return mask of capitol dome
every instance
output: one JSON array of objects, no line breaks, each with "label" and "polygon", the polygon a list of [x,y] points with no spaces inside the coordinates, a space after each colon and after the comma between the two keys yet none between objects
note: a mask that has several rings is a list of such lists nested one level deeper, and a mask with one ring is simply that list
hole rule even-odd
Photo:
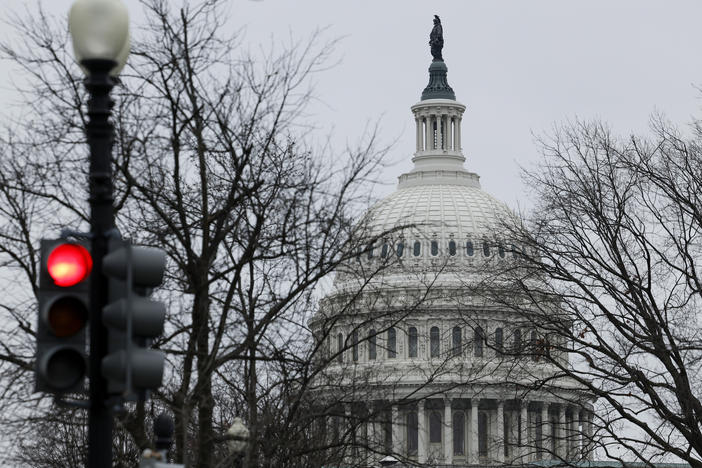
[{"label": "capitol dome", "polygon": [[[400,176],[397,190],[374,205],[360,220],[355,230],[355,255],[338,270],[333,290],[324,297],[310,325],[326,359],[323,379],[318,382],[320,401],[329,400],[334,409],[323,432],[337,442],[345,432],[354,448],[339,464],[359,463],[373,466],[386,455],[412,464],[458,466],[518,464],[551,459],[553,454],[562,459],[583,459],[591,456],[583,435],[588,435],[592,425],[591,398],[574,381],[558,378],[558,367],[570,365],[566,345],[550,346],[555,339],[526,317],[517,315],[496,298],[511,291],[501,289],[504,284],[487,294],[481,294],[485,281],[497,272],[496,265],[520,265],[509,262],[526,253],[521,246],[510,244],[502,230],[517,218],[507,206],[481,189],[478,175],[465,169],[460,126],[466,106],[458,102],[447,80],[447,69],[436,41],[432,47],[429,83],[412,109],[416,128],[416,143],[412,170]],[[558,390],[535,388],[534,381],[550,381]],[[432,35],[441,34],[441,24],[437,16]]]},{"label": "capitol dome", "polygon": [[435,235],[442,239],[478,239],[497,236],[500,224],[514,216],[505,204],[475,186],[455,185],[448,181],[443,184],[416,185],[400,189],[378,203],[372,208],[366,221],[370,227],[369,234],[379,235],[400,226],[414,226],[428,238]]},{"label": "capitol dome", "polygon": [[[504,226],[517,219],[507,205],[482,190],[478,175],[467,170],[461,144],[461,122],[465,106],[454,99],[436,98],[425,90],[423,100],[412,106],[416,127],[416,149],[412,159],[415,168],[399,177],[397,190],[371,207],[359,222],[356,231],[359,254],[356,261],[367,264],[359,268],[353,261],[339,270],[335,282],[338,291],[347,291],[368,280],[368,275],[372,274],[371,284],[389,280],[390,275],[408,282],[413,279],[423,284],[429,276],[469,269],[476,273],[476,268],[484,268],[497,261],[513,258],[516,246],[505,244]],[[446,66],[440,69],[444,74],[442,78],[446,83]],[[409,276],[410,272],[422,272],[420,276]]]}]

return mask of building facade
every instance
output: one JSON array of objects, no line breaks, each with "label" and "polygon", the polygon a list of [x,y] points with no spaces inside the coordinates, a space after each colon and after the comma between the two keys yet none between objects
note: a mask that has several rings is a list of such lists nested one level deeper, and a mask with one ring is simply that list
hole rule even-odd
[{"label": "building facade", "polygon": [[[330,361],[325,378],[330,382],[326,391],[340,402],[340,416],[328,421],[329,434],[350,433],[355,448],[346,456],[374,466],[385,456],[422,464],[455,466],[513,464],[542,460],[590,458],[588,438],[592,431],[592,399],[573,382],[557,378],[557,366],[543,355],[549,351],[547,332],[490,298],[509,293],[509,285],[493,281],[495,272],[527,253],[501,236],[501,226],[515,218],[507,206],[481,189],[479,176],[465,168],[461,127],[466,106],[457,101],[447,79],[447,66],[433,46],[428,85],[411,109],[417,131],[413,170],[400,176],[397,190],[374,206],[357,225],[358,256],[337,274],[333,292],[324,299],[312,326],[323,342]],[[568,355],[554,356],[558,363],[567,365]],[[493,288],[490,294],[481,294],[482,288]]]}]

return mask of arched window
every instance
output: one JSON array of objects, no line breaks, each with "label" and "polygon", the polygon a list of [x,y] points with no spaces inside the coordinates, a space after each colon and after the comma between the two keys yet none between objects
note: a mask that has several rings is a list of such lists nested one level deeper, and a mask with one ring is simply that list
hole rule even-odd
[{"label": "arched window", "polygon": [[488,242],[484,240],[483,245],[483,253],[485,257],[489,257],[490,255],[490,246]]},{"label": "arched window", "polygon": [[477,357],[483,357],[484,332],[481,327],[477,327],[474,331],[474,355]]},{"label": "arched window", "polygon": [[419,241],[415,241],[413,247],[413,254],[416,258],[416,256],[420,256],[421,252],[421,244]]},{"label": "arched window", "polygon": [[487,457],[488,453],[488,421],[487,414],[481,411],[478,415],[478,453],[480,457]]},{"label": "arched window", "polygon": [[495,333],[495,346],[497,354],[500,355],[504,352],[504,344],[503,329],[501,328],[496,328]]},{"label": "arched window", "polygon": [[504,248],[502,244],[499,244],[498,247],[498,253],[501,258],[504,258],[505,256],[505,252]]},{"label": "arched window", "polygon": [[397,245],[396,252],[398,257],[402,257],[404,252],[404,242],[399,242]]},{"label": "arched window", "polygon": [[440,332],[438,327],[431,327],[430,332],[430,355],[432,358],[439,357],[440,351]]},{"label": "arched window", "polygon": [[514,332],[514,337],[513,350],[515,354],[517,354],[521,353],[522,347],[522,341],[521,330],[517,328]]},{"label": "arched window", "polygon": [[456,356],[460,355],[462,351],[462,329],[457,326],[452,329],[452,355]]},{"label": "arched window", "polygon": [[377,356],[377,339],[376,330],[372,329],[369,332],[368,348],[368,352],[369,360],[375,360]]},{"label": "arched window", "polygon": [[418,419],[417,412],[411,410],[407,415],[407,451],[409,456],[417,455],[418,445]]},{"label": "arched window", "polygon": [[367,257],[368,259],[372,259],[373,257],[373,245],[372,243],[368,245],[367,252]]},{"label": "arched window", "polygon": [[452,426],[453,430],[453,455],[465,455],[465,417],[463,411],[457,411],[453,413],[453,422]]},{"label": "arched window", "polygon": [[534,347],[534,360],[537,361],[542,357],[550,357],[550,347],[549,340],[548,336],[544,335],[545,336],[537,337]]},{"label": "arched window", "polygon": [[436,240],[432,240],[431,243],[431,255],[433,256],[437,256],[438,254],[438,243]]},{"label": "arched window", "polygon": [[410,327],[408,331],[408,354],[410,358],[417,357],[418,353],[418,335],[416,327]]},{"label": "arched window", "polygon": [[468,240],[467,242],[466,240],[466,254],[469,256],[473,256],[474,254],[474,247],[472,241]]},{"label": "arched window", "polygon": [[396,331],[394,327],[390,327],[387,332],[387,358],[395,358],[397,354],[396,351]]},{"label": "arched window", "polygon": [[343,335],[344,334],[340,333],[337,336],[337,361],[341,363],[342,361],[343,363],[343,348],[344,344],[343,339]]},{"label": "arched window", "polygon": [[441,427],[442,425],[441,420],[441,416],[440,412],[436,411],[431,411],[429,417],[429,443],[441,443]]},{"label": "arched window", "polygon": [[381,252],[381,256],[382,258],[386,258],[388,254],[389,247],[387,243],[385,243],[382,245]]},{"label": "arched window", "polygon": [[358,352],[358,334],[357,330],[353,330],[355,331],[352,331],[352,358],[354,362],[357,362],[359,353]]},{"label": "arched window", "polygon": [[450,240],[448,246],[449,255],[451,256],[455,256],[456,254],[456,244],[454,240]]}]

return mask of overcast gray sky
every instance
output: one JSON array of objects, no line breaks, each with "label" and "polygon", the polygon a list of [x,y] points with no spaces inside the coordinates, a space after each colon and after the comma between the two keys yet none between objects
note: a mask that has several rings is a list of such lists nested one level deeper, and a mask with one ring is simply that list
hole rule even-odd
[{"label": "overcast gray sky", "polygon": [[[463,124],[463,143],[469,169],[480,173],[484,189],[514,207],[526,192],[519,178],[519,165],[528,166],[539,158],[533,135],[547,131],[556,123],[577,117],[585,119],[602,118],[623,134],[645,132],[650,112],[661,111],[674,121],[684,123],[699,113],[701,95],[694,86],[702,82],[702,27],[702,1],[593,0],[483,0],[377,0],[373,1],[303,0],[231,0],[232,28],[245,27],[245,44],[269,43],[271,37],[306,36],[315,28],[329,26],[326,37],[344,36],[338,48],[339,65],[317,77],[319,102],[311,108],[324,130],[334,126],[337,142],[358,139],[366,123],[381,118],[387,142],[400,137],[391,154],[397,163],[382,175],[389,185],[380,189],[380,193],[393,190],[397,175],[410,169],[414,138],[413,119],[409,109],[418,99],[427,81],[427,68],[431,59],[427,43],[434,13],[441,16],[444,27],[444,57],[449,68],[449,80],[460,102],[468,105]],[[73,0],[45,0],[41,2],[50,13],[65,14]],[[3,0],[0,11],[4,15],[24,8],[25,0]],[[16,98],[9,89],[6,75],[0,78],[2,108]],[[126,1],[134,22],[138,20],[141,7],[133,0]],[[3,24],[0,34],[11,34]]]}]

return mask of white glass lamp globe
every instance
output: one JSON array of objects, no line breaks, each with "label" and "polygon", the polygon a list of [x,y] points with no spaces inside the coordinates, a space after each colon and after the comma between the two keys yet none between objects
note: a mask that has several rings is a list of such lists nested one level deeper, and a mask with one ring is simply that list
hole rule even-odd
[{"label": "white glass lamp globe", "polygon": [[129,21],[127,9],[121,0],[76,0],[70,9],[68,21],[70,33],[72,37],[75,58],[80,63],[85,60],[93,59],[114,60],[117,64],[110,73],[114,74],[123,68],[129,53]]},{"label": "white glass lamp globe", "polygon": [[236,417],[231,427],[227,430],[227,435],[233,438],[228,443],[230,450],[236,454],[240,454],[244,452],[248,443],[249,431],[241,418]]},{"label": "white glass lamp globe", "polygon": [[117,76],[122,70],[126,66],[127,59],[130,53],[131,44],[130,37],[127,35],[127,39],[123,46],[122,50],[119,53],[116,59],[117,65],[110,73],[111,76]]}]

